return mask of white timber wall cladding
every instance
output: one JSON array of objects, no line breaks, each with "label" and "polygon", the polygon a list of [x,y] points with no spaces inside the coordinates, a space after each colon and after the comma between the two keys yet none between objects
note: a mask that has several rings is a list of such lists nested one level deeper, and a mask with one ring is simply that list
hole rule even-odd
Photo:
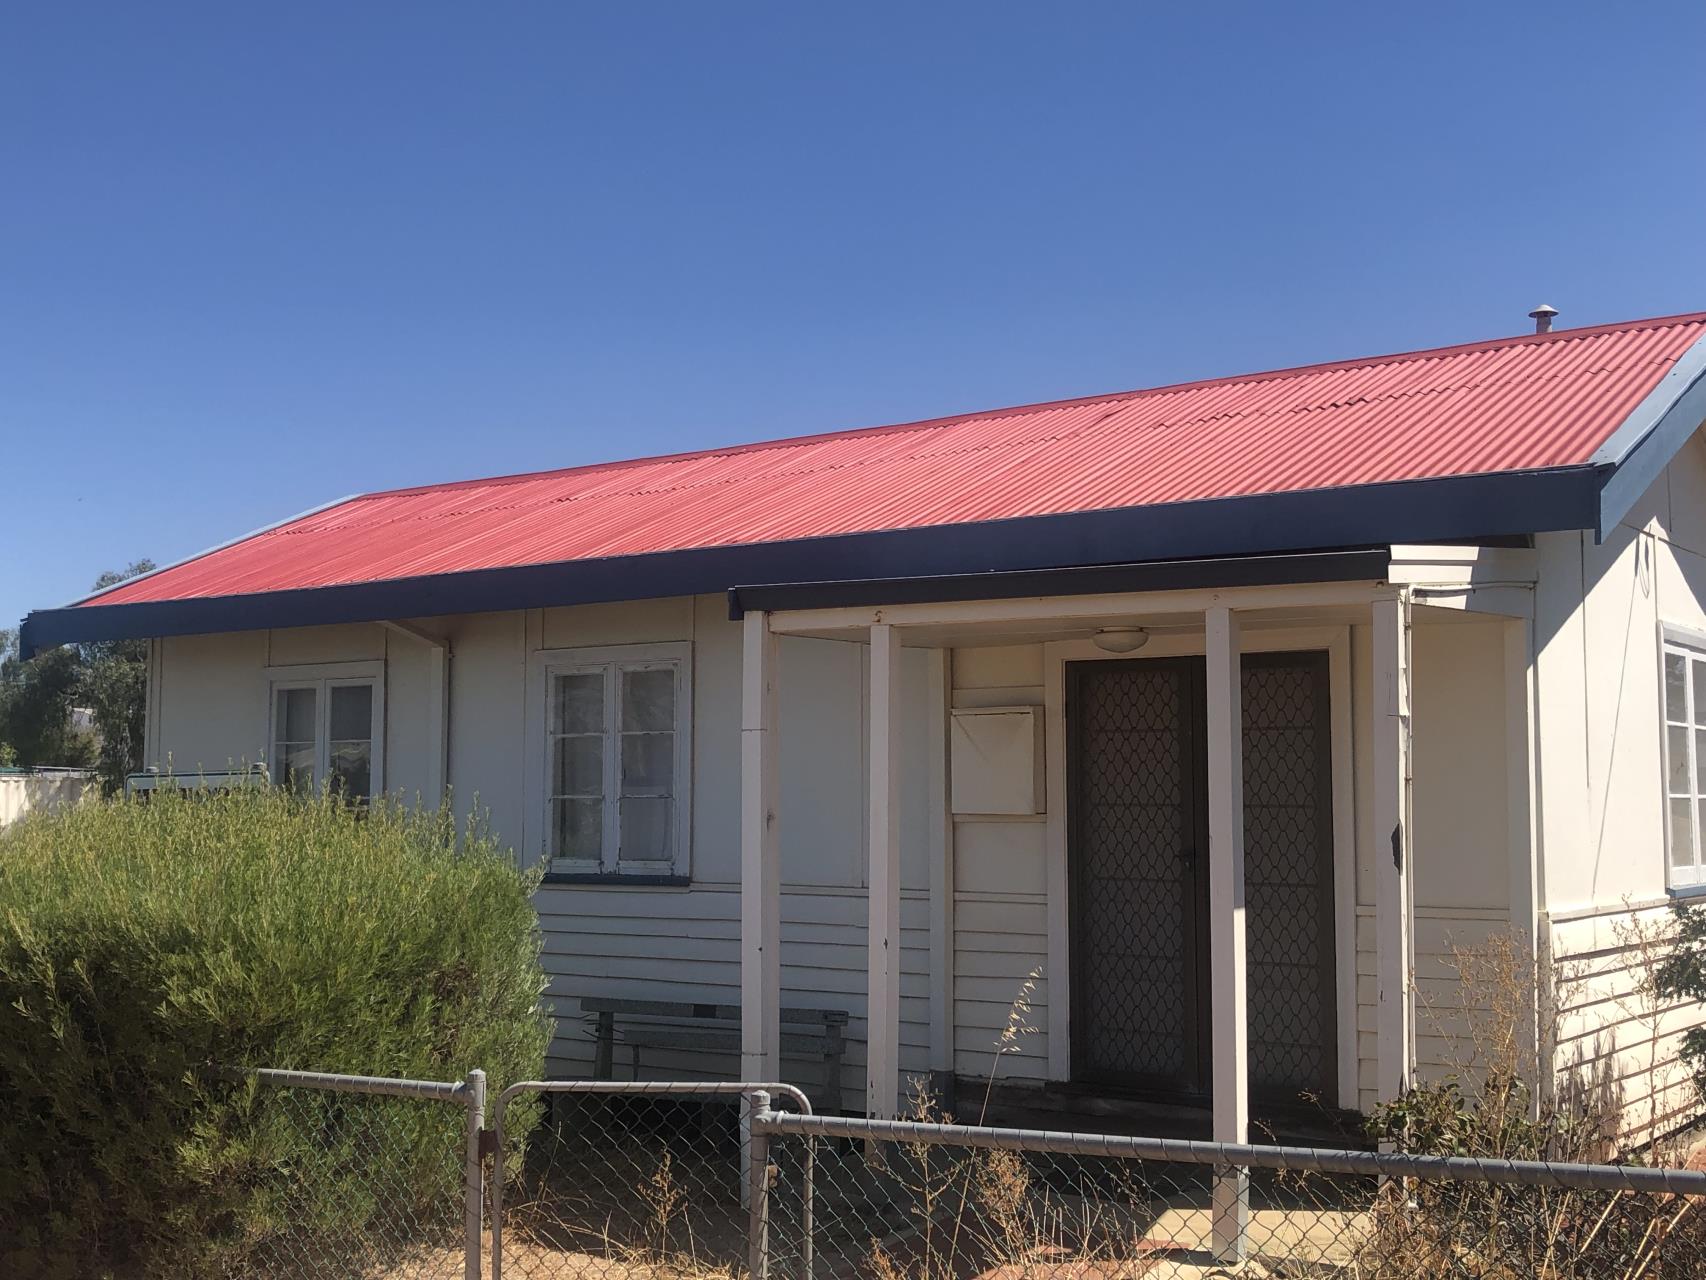
[{"label": "white timber wall cladding", "polygon": [[[1048,1075],[1048,943],[1046,814],[1030,816],[958,816],[954,818],[953,1059],[956,1074],[986,1080],[994,1071],[1003,1080],[1042,1080]],[[953,708],[1044,705],[1043,649],[1041,644],[956,649],[953,660]],[[1026,1028],[997,1060],[1010,1016]],[[1029,983],[1029,1013],[1014,1012]]]},{"label": "white timber wall cladding", "polygon": [[222,771],[264,759],[269,748],[266,668],[358,661],[383,661],[387,688],[385,777],[388,790],[412,799],[426,788],[427,745],[423,730],[426,693],[426,647],[416,640],[392,635],[374,623],[164,638],[155,643],[149,700],[151,718],[146,735],[146,764],[179,772]]},{"label": "white timber wall cladding", "polygon": [[1544,815],[1544,891],[1557,1004],[1557,1067],[1563,1087],[1591,1090],[1603,1106],[1618,1112],[1622,1137],[1631,1141],[1677,1129],[1701,1114],[1701,1104],[1677,1056],[1682,1032],[1706,1021],[1699,1006],[1654,1000],[1644,987],[1653,933],[1664,926],[1667,910],[1660,629],[1664,623],[1706,631],[1706,444],[1697,433],[1644,496],[1599,545],[1587,534],[1544,535],[1537,622]]},{"label": "white timber wall cladding", "polygon": [[[1484,948],[1492,934],[1509,930],[1509,853],[1504,715],[1503,632],[1500,623],[1466,620],[1467,615],[1416,609],[1412,634],[1412,830],[1417,1068],[1423,1078],[1434,1078],[1461,1065],[1462,1048],[1450,1041],[1462,1024],[1456,950]],[[1373,765],[1368,729],[1372,681],[1370,626],[1351,627],[1356,841],[1356,1048],[1359,1107],[1367,1111],[1378,1101],[1376,908],[1373,861],[1390,847],[1374,830]]]},{"label": "white timber wall cladding", "polygon": [[267,632],[246,632],[231,634],[167,637],[156,643],[161,656],[155,672],[158,727],[149,726],[154,751],[147,764],[181,772],[220,771],[262,758],[265,752],[266,722],[262,672],[267,664]]},{"label": "white timber wall cladding", "polygon": [[[691,887],[544,886],[538,894],[553,995],[560,1021],[549,1065],[554,1072],[577,1076],[590,1071],[594,1041],[579,1016],[578,997],[587,994],[732,1003],[739,1001],[739,703],[741,687],[740,625],[730,622],[720,596],[692,600],[643,602],[638,606],[590,606],[547,612],[542,637],[545,647],[690,640],[694,664],[693,841]],[[862,1096],[866,1005],[865,787],[867,652],[864,645],[784,637],[780,643],[779,732],[781,742],[782,998],[785,1005],[847,1009],[852,1014],[842,1087],[849,1100]],[[928,891],[924,719],[926,675],[923,651],[905,653],[906,759],[903,763],[901,1065],[905,1074],[928,1068]],[[737,1060],[648,1051],[641,1064],[645,1075],[736,1071]],[[809,1075],[809,1067],[785,1062],[785,1074]],[[619,1051],[618,1075],[629,1068]]]},{"label": "white timber wall cladding", "polygon": [[1683,1033],[1702,1023],[1700,1009],[1690,1002],[1657,998],[1652,989],[1652,968],[1663,949],[1652,945],[1670,918],[1669,902],[1655,902],[1567,916],[1551,922],[1551,940],[1558,986],[1555,1028],[1557,1061],[1564,1087],[1582,1093],[1616,1119],[1616,1137],[1634,1145],[1687,1126],[1700,1112],[1700,1098],[1679,1052]]}]

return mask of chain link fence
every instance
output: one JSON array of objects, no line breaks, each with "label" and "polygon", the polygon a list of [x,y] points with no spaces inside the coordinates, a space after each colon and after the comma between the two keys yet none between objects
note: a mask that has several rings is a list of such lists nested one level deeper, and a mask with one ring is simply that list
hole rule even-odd
[{"label": "chain link fence", "polygon": [[[752,1131],[753,1114],[768,1114],[772,1103],[810,1115],[806,1094],[791,1085],[688,1082],[542,1081],[515,1085],[501,1093],[492,1110],[502,1165],[493,1175],[492,1277],[496,1280],[577,1280],[780,1274],[788,1260],[811,1259],[810,1193],[798,1190],[788,1201],[794,1211],[786,1222],[778,1215],[777,1172],[762,1155],[766,1138]],[[503,1136],[530,1110],[531,1134],[524,1144],[511,1143]],[[809,1159],[798,1171],[810,1183]]]},{"label": "chain link fence", "polygon": [[1680,1169],[1466,1159],[1313,1148],[1244,1146],[954,1125],[935,1115],[908,1122],[813,1115],[804,1094],[786,1085],[557,1081],[516,1084],[495,1098],[486,1130],[482,1076],[451,1084],[255,1071],[246,1235],[230,1253],[229,1277],[386,1280],[482,1276],[513,1280],[692,1280],[697,1277],[801,1277],[808,1280],[1114,1280],[1235,1275],[1356,1280],[1657,1280],[1706,1276],[1706,1173]]}]

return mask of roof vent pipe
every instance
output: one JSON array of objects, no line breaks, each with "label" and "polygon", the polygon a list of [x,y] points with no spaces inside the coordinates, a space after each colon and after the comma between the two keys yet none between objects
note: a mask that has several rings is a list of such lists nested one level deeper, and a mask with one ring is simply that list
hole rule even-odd
[{"label": "roof vent pipe", "polygon": [[1535,321],[1535,334],[1545,334],[1551,332],[1553,318],[1559,314],[1558,310],[1546,304],[1542,303],[1527,314]]}]

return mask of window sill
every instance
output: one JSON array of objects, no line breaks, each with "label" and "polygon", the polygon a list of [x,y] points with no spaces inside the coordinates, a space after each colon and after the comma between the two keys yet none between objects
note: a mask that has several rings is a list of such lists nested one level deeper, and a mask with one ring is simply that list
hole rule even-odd
[{"label": "window sill", "polygon": [[614,872],[547,872],[542,877],[541,886],[599,886],[687,888],[691,883],[690,876],[669,874],[639,874]]},{"label": "window sill", "polygon": [[1667,896],[1672,899],[1689,900],[1706,898],[1706,882],[1701,884],[1674,886],[1667,886],[1666,891]]}]

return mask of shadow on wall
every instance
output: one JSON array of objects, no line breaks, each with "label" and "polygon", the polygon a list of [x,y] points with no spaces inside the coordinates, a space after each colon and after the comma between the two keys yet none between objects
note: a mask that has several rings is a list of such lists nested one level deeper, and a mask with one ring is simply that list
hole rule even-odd
[{"label": "shadow on wall", "polygon": [[98,793],[97,780],[93,772],[78,770],[54,770],[50,771],[0,771],[0,830],[32,813],[50,811],[80,803],[86,798]]},{"label": "shadow on wall", "polygon": [[1659,971],[1677,946],[1675,922],[1667,909],[1639,910],[1626,901],[1624,913],[1609,916],[1610,941],[1591,956],[1562,962],[1557,972],[1557,1009],[1553,1019],[1560,1098],[1569,1108],[1600,1118],[1609,1154],[1621,1157],[1636,1151],[1662,1157],[1678,1138],[1684,1147],[1698,1140],[1706,1103],[1681,1052],[1683,1032],[1706,1021],[1706,1011],[1696,1002],[1665,994]]},{"label": "shadow on wall", "polygon": [[1426,1065],[1415,1091],[1383,1118],[1406,1129],[1409,1149],[1504,1157],[1604,1162],[1638,1155],[1665,1164],[1682,1153],[1702,1115],[1701,1098],[1678,1054],[1677,1026],[1689,1009],[1659,994],[1655,976],[1671,944],[1666,915],[1631,911],[1609,923],[1612,945],[1599,948],[1591,956],[1542,965],[1520,931],[1498,931],[1471,946],[1452,943],[1436,977],[1418,986],[1418,1031],[1442,1057]]}]

